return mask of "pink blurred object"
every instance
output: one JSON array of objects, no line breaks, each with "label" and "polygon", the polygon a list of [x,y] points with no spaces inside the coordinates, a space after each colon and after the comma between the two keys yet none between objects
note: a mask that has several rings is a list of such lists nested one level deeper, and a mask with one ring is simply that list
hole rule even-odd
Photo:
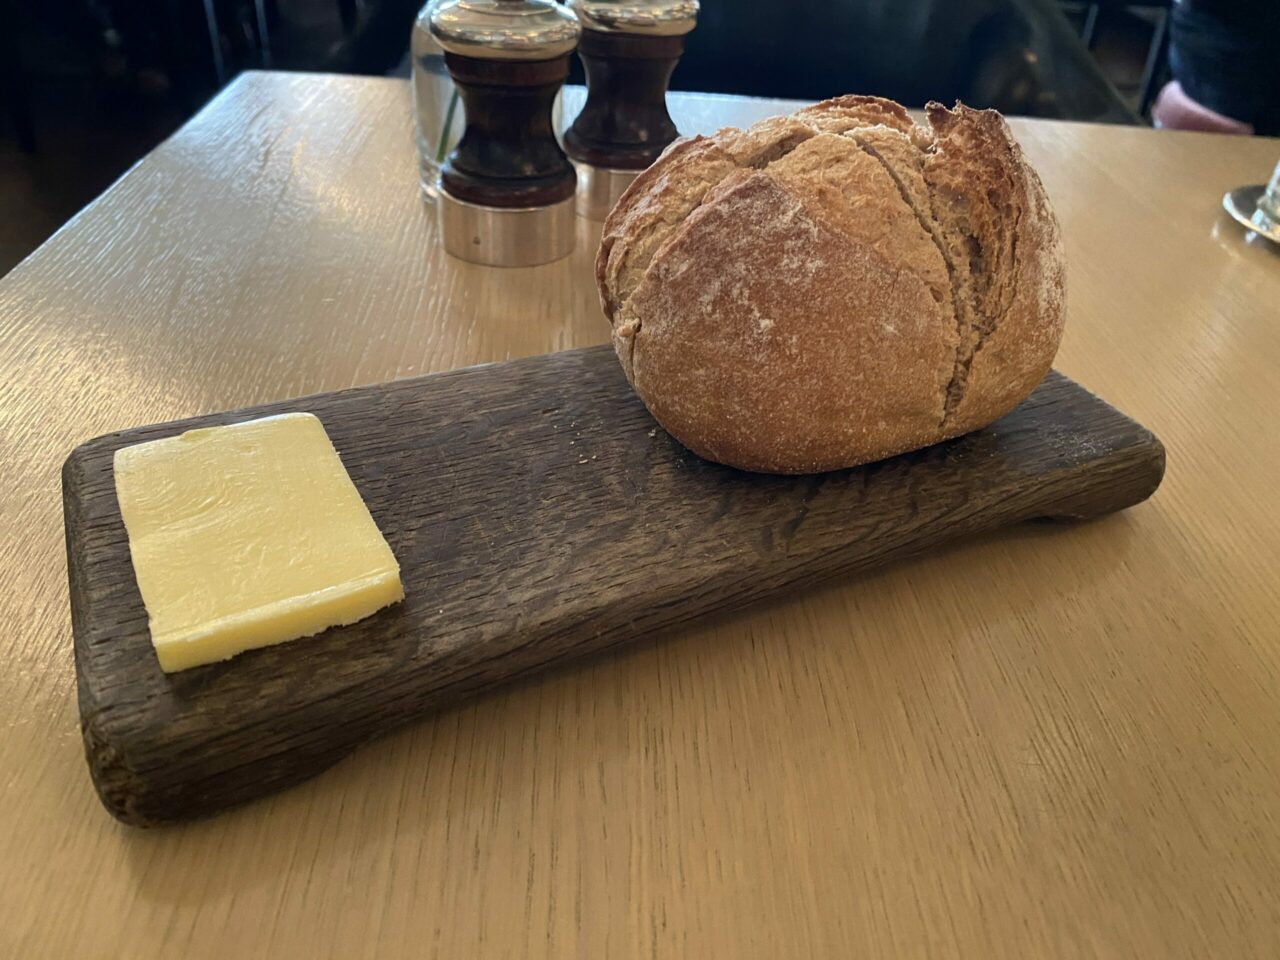
[{"label": "pink blurred object", "polygon": [[1242,135],[1252,135],[1254,131],[1252,125],[1238,121],[1216,112],[1189,97],[1177,81],[1171,81],[1163,87],[1152,108],[1152,116],[1156,127],[1162,128]]}]

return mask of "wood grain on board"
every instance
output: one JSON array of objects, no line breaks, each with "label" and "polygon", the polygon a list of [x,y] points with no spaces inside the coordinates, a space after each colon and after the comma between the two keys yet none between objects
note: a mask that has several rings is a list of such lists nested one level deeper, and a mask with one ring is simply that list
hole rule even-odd
[{"label": "wood grain on board", "polygon": [[[301,781],[368,740],[409,720],[551,664],[569,661],[728,609],[926,550],[956,538],[1028,519],[1094,517],[1146,499],[1163,477],[1164,450],[1150,433],[1065,378],[1053,373],[1021,407],[983,431],[932,448],[849,471],[797,477],[755,475],[712,464],[687,452],[658,428],[626,383],[611,347],[604,346],[439,374],[114,434],[78,448],[64,468],[71,596],[83,734],[93,779],[108,810],[127,822],[145,825],[199,816]],[[209,666],[165,675],[155,659],[114,491],[112,456],[119,447],[199,427],[300,409],[319,416],[401,565],[406,600],[358,623]]]}]

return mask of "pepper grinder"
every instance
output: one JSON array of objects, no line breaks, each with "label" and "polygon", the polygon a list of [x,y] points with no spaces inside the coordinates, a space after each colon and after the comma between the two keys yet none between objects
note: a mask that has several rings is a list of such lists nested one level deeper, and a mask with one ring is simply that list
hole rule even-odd
[{"label": "pepper grinder", "polygon": [[568,73],[570,55],[582,31],[574,15],[549,0],[444,0],[429,13],[429,31],[444,52],[445,64],[459,92],[465,115],[465,126],[459,142],[441,166],[439,208],[441,234],[446,252],[468,261],[493,266],[530,266],[561,259],[574,249],[574,200],[576,181],[574,168],[557,142],[552,121],[552,105]]},{"label": "pepper grinder", "polygon": [[678,135],[665,105],[668,82],[684,49],[685,37],[694,28],[699,8],[698,0],[568,0],[583,26],[579,49],[587,80],[587,101],[578,117],[564,135],[565,149],[578,167],[577,212],[588,219],[603,220],[635,176],[652,163]]}]

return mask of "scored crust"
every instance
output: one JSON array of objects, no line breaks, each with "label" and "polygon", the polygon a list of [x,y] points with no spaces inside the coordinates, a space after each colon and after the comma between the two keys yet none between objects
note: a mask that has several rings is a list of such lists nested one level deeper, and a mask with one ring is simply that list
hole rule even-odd
[{"label": "scored crust", "polygon": [[867,462],[976,429],[1002,415],[1027,396],[1048,370],[1061,337],[1064,310],[1061,238],[1042,186],[997,112],[929,104],[923,128],[898,103],[850,95],[738,130],[678,142],[632,183],[606,221],[596,265],[601,299],[626,376],[657,420],[681,442],[703,456],[746,469],[785,473],[812,472]]},{"label": "scored crust", "polygon": [[[741,170],[725,180],[673,238],[635,292],[631,302],[642,321],[643,348],[633,352],[632,382],[659,422],[699,455],[746,469],[770,472],[813,472],[845,466],[852,450],[865,461],[898,452],[904,442],[917,446],[929,442],[943,413],[939,380],[950,373],[953,351],[943,338],[920,333],[951,324],[925,283],[866,244],[857,242],[811,216],[797,196],[766,173]],[[845,318],[862,310],[867,299],[875,297],[888,321],[850,325]],[[832,356],[861,356],[856,368],[829,362]]]}]

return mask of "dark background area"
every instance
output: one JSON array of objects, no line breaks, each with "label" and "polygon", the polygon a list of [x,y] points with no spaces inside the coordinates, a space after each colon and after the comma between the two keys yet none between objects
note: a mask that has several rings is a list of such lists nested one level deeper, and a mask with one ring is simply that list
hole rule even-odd
[{"label": "dark background area", "polygon": [[[263,68],[408,75],[408,37],[420,0],[44,0],[0,0],[0,89],[6,110],[0,116],[0,275],[7,271],[182,123],[242,69]],[[864,37],[870,50],[883,49],[883,63],[869,53],[853,59],[838,46],[848,3],[818,4],[825,29],[817,30],[788,3],[760,5],[767,13],[751,20],[739,0],[705,0],[698,28],[672,84],[676,88],[813,99],[849,90],[887,94],[916,107],[929,97],[963,96],[968,102],[983,100],[983,67],[973,50],[987,44],[1021,42],[1016,26],[984,9],[958,22],[955,13],[964,3],[935,7],[944,12],[886,25],[886,38]],[[1112,4],[1059,3],[1064,31],[1088,39],[1092,60],[1106,79],[1099,93],[1125,103],[1113,116],[1084,118],[1134,121],[1146,110],[1153,86],[1163,77],[1163,9]],[[1011,112],[1074,117],[1072,101],[1050,102],[1031,92],[1024,103],[996,103]],[[752,47],[763,36],[772,49],[809,50],[788,62],[769,66],[770,52]],[[1017,75],[996,78],[1007,89],[1019,90]],[[952,41],[967,32],[967,44]],[[944,59],[933,48],[949,50]]]}]

